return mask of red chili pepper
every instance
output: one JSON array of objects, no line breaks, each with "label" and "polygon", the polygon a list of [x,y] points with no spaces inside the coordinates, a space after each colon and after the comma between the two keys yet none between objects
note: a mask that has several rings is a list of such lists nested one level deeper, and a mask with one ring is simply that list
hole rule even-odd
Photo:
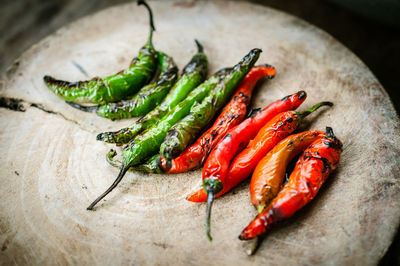
[{"label": "red chili pepper", "polygon": [[[315,105],[309,109],[301,113],[293,111],[284,112],[277,115],[272,119],[261,129],[253,140],[249,144],[246,149],[237,155],[231,164],[225,160],[220,160],[221,156],[230,156],[230,151],[219,149],[219,144],[215,150],[216,156],[209,156],[204,166],[202,175],[203,179],[203,188],[207,194],[207,236],[211,239],[209,232],[209,221],[211,210],[211,206],[215,195],[223,190],[224,186],[234,181],[246,179],[253,171],[260,159],[280,141],[293,132],[297,127],[302,119],[320,107],[326,105],[332,106],[332,102],[322,102]],[[229,178],[227,178],[227,171],[221,171],[221,169],[227,169],[229,165]],[[229,137],[229,132],[224,138]]]},{"label": "red chili pepper", "polygon": [[[208,176],[219,176],[221,181],[224,180],[223,189],[214,197],[219,197],[232,189],[249,176],[254,169],[260,159],[278,142],[290,134],[297,126],[300,117],[303,118],[323,105],[330,105],[333,103],[327,102],[323,102],[318,104],[301,114],[294,112],[284,112],[275,116],[268,124],[263,127],[247,148],[237,155],[235,159],[230,163],[232,159],[240,150],[237,144],[248,131],[248,127],[242,127],[231,138],[232,142],[229,142],[230,139],[221,141],[211,153],[206,162],[203,169],[203,180],[205,176],[204,172],[207,166]],[[186,199],[193,202],[203,202],[207,201],[207,194],[204,189],[201,189],[189,195]],[[285,119],[293,122],[285,125],[292,127],[295,126],[289,133],[281,126],[279,135],[275,135],[274,131],[278,126],[278,124],[284,123]],[[250,160],[247,164],[243,163],[245,155]],[[245,169],[240,169],[238,162],[240,162]],[[235,128],[237,128],[247,121],[245,121]],[[259,125],[258,130],[263,125]],[[265,133],[260,132],[264,129]],[[249,140],[243,144],[246,145]],[[215,150],[219,147],[219,151]],[[271,140],[276,142],[269,142]]]},{"label": "red chili pepper", "polygon": [[[268,106],[262,111],[253,111],[249,118],[230,130],[211,153],[206,162],[206,164],[209,160],[216,161],[221,161],[221,165],[223,165],[220,170],[225,173],[228,169],[229,163],[236,153],[246,146],[249,141],[253,138],[264,124],[277,114],[283,111],[292,110],[296,109],[306,98],[307,94],[303,91],[300,91],[292,95],[287,96],[280,100],[276,101]],[[207,195],[202,188],[197,192],[186,197],[189,201],[200,202],[203,194],[207,200]],[[209,228],[209,223],[207,223],[207,228]],[[209,239],[211,239],[211,237],[208,232]]]},{"label": "red chili pepper", "polygon": [[287,167],[290,161],[292,161],[294,157],[304,151],[312,142],[325,136],[325,132],[319,131],[307,131],[292,135],[291,135],[281,141],[262,158],[257,165],[253,173],[250,184],[250,189],[251,201],[260,213],[278,193],[285,179],[285,175]]},{"label": "red chili pepper", "polygon": [[[245,117],[251,100],[253,88],[260,79],[266,77],[271,79],[276,75],[276,71],[274,67],[267,64],[253,67],[240,84],[229,102],[216,120],[212,127],[208,130],[192,145],[183,151],[181,155],[171,161],[171,165],[167,165],[167,161],[162,156],[161,161],[161,168],[168,173],[181,173],[201,166],[211,149],[215,146],[226,133],[230,129],[240,123]],[[167,166],[170,166],[169,170]]]},{"label": "red chili pepper", "polygon": [[245,240],[252,239],[266,233],[278,222],[288,218],[312,200],[318,192],[320,188],[327,178],[336,168],[340,158],[342,143],[335,137],[331,128],[326,127],[326,137],[317,140],[310,145],[304,152],[298,161],[287,183],[278,194],[276,198],[260,213],[256,217],[242,232],[238,239]]}]

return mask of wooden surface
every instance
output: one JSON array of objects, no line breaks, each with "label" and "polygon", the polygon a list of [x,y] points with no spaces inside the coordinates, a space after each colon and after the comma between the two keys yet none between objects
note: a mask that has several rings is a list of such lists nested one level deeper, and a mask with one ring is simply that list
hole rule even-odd
[{"label": "wooden surface", "polygon": [[181,68],[195,51],[193,39],[198,38],[204,45],[210,60],[210,74],[222,67],[233,65],[251,48],[258,47],[264,50],[258,62],[273,64],[279,73],[275,79],[260,85],[253,102],[255,107],[262,107],[274,100],[301,89],[307,90],[309,96],[302,109],[321,100],[331,100],[336,104],[334,108],[308,118],[304,128],[322,129],[329,124],[345,144],[340,165],[314,201],[291,220],[269,234],[255,257],[247,257],[244,252],[246,245],[236,238],[256,213],[250,203],[247,182],[214,203],[212,225],[214,241],[209,244],[204,234],[204,205],[186,202],[183,197],[200,186],[200,171],[168,176],[129,173],[119,187],[93,212],[85,211],[86,206],[113,181],[118,172],[104,161],[105,153],[113,146],[95,140],[96,133],[126,126],[130,121],[112,122],[71,108],[44,86],[41,76],[48,74],[71,81],[87,78],[75,65],[81,65],[90,76],[104,76],[126,67],[146,39],[148,19],[144,9],[133,4],[120,6],[102,11],[65,27],[26,51],[1,78],[1,96],[23,99],[24,113],[0,108],[0,143],[1,147],[0,164],[2,183],[0,187],[0,261],[7,263],[60,264],[195,264],[237,265],[259,263],[276,265],[289,264],[376,264],[387,249],[398,226],[400,211],[399,163],[400,147],[399,121],[385,91],[363,63],[330,36],[303,21],[271,9],[239,2],[196,3],[152,2],[157,30],[154,41],[157,48],[171,54]]}]

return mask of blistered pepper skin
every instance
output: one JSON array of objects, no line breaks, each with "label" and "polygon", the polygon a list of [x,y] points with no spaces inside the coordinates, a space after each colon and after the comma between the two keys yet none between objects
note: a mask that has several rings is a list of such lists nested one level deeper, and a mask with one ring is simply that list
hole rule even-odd
[{"label": "blistered pepper skin", "polygon": [[227,132],[229,130],[241,122],[246,116],[251,99],[253,90],[257,82],[262,78],[266,77],[270,79],[274,77],[276,73],[276,69],[269,65],[260,65],[252,68],[252,69],[240,84],[229,102],[214,123],[212,127],[207,130],[194,144],[185,149],[180,156],[172,160],[171,166],[168,170],[165,158],[161,158],[161,166],[166,173],[179,173],[188,171],[200,167],[204,162],[209,153]]},{"label": "blistered pepper skin", "polygon": [[[228,172],[230,163],[237,153],[241,151],[256,135],[261,128],[270,120],[275,116],[282,112],[296,109],[303,103],[307,96],[306,92],[300,91],[294,94],[289,95],[281,99],[270,104],[261,111],[254,111],[252,115],[241,123],[230,130],[211,152],[207,159],[203,169],[209,166],[216,165],[211,168],[206,170],[208,176],[212,174],[219,175],[224,181]],[[189,195],[186,199],[193,202],[205,202],[207,199],[207,193],[202,189],[201,189]],[[231,179],[225,183],[222,191],[218,193],[215,197],[219,197],[241,182],[245,178],[240,178],[236,180]]]},{"label": "blistered pepper skin", "polygon": [[[197,102],[201,102],[209,93],[213,88],[206,89],[205,85],[207,81],[191,92],[185,100],[181,102],[152,127],[147,130],[129,142],[122,152],[123,162],[120,172],[111,186],[91,204],[86,208],[91,211],[97,203],[101,200],[117,186],[127,172],[131,167],[145,162],[149,157],[153,156],[159,152],[159,148],[166,135],[167,131],[176,123],[188,114],[192,106]],[[230,71],[228,71],[225,75],[218,77],[221,79],[216,83],[221,82],[227,83],[237,78],[236,74],[231,72],[243,72],[243,78],[254,65],[261,52],[261,49],[253,49]],[[248,64],[248,67],[241,67]],[[229,85],[225,88],[229,89]]]},{"label": "blistered pepper skin", "polygon": [[44,76],[44,82],[48,88],[68,102],[81,103],[85,103],[104,104],[121,100],[133,95],[141,88],[150,81],[154,74],[156,69],[156,64],[157,54],[152,43],[152,35],[154,28],[151,10],[147,4],[143,1],[138,1],[139,4],[144,4],[148,10],[150,15],[150,32],[147,43],[140,49],[138,56],[133,59],[128,69],[123,70],[113,75],[103,78],[94,78],[90,80],[74,82],[70,82],[56,79],[48,75]]},{"label": "blistered pepper skin", "polygon": [[252,175],[250,186],[250,192],[251,200],[253,204],[259,212],[263,210],[268,203],[277,195],[285,179],[286,168],[291,160],[306,149],[312,142],[325,136],[325,132],[319,131],[307,131],[292,135],[291,135],[281,141],[262,158],[257,165]]},{"label": "blistered pepper skin", "polygon": [[261,51],[260,49],[253,49],[248,55],[243,58],[241,62],[234,66],[233,70],[225,76],[207,96],[200,102],[192,107],[189,114],[176,124],[168,131],[167,135],[160,148],[160,152],[166,160],[171,160],[180,155],[185,148],[194,142],[204,127],[208,125],[220,109],[225,105],[236,88],[249,72],[258,58]]},{"label": "blistered pepper skin", "polygon": [[157,52],[158,55],[157,59],[159,67],[161,71],[157,79],[154,83],[145,86],[129,100],[124,100],[114,103],[110,103],[98,106],[96,109],[96,114],[102,117],[114,120],[118,119],[134,117],[145,115],[159,105],[168,93],[175,83],[178,76],[178,69],[171,57],[161,52]]},{"label": "blistered pepper skin", "polygon": [[317,140],[310,145],[304,152],[299,159],[294,169],[289,178],[288,182],[268,206],[260,213],[256,217],[242,232],[238,238],[242,240],[249,240],[267,233],[274,225],[280,221],[290,217],[313,199],[329,175],[336,169],[340,159],[342,144],[333,134],[332,129],[328,128],[326,137]]},{"label": "blistered pepper skin", "polygon": [[[130,126],[114,132],[106,132],[98,134],[96,139],[110,143],[115,143],[118,145],[126,144],[138,134],[154,125],[156,123],[171,110],[188,96],[188,94],[203,82],[206,77],[208,70],[208,63],[207,56],[203,53],[203,48],[197,40],[198,51],[184,68],[181,75],[168,94],[158,106],[135,122]],[[225,73],[221,71],[210,77],[203,86],[208,89],[214,87],[218,80],[218,76]]]}]

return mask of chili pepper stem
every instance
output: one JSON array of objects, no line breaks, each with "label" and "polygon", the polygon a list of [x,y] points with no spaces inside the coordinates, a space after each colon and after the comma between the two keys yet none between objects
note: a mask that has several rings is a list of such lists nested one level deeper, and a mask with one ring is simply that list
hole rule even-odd
[{"label": "chili pepper stem", "polygon": [[210,242],[212,241],[212,239],[210,231],[210,225],[211,209],[214,199],[214,192],[212,187],[210,185],[207,190],[207,203],[206,220],[206,231],[207,237]]},{"label": "chili pepper stem", "polygon": [[301,113],[297,112],[297,114],[300,120],[304,119],[307,116],[318,109],[323,106],[328,106],[332,107],[333,105],[333,103],[328,101],[323,101],[325,102],[321,102],[315,105]]},{"label": "chili pepper stem", "polygon": [[89,112],[95,112],[97,110],[98,106],[83,106],[79,104],[73,102],[67,101],[65,102],[72,107],[82,111]]},{"label": "chili pepper stem", "polygon": [[126,173],[128,171],[129,167],[127,167],[123,164],[122,163],[121,169],[117,177],[111,186],[102,194],[92,203],[87,208],[87,210],[93,210],[93,207],[108,194],[118,185]]},{"label": "chili pepper stem", "polygon": [[153,20],[153,16],[152,11],[149,5],[143,0],[138,0],[137,4],[140,5],[144,5],[147,9],[149,13],[150,21],[150,31],[148,39],[148,44],[151,44],[152,42],[152,34],[154,30],[155,32],[155,28]]},{"label": "chili pepper stem", "polygon": [[200,42],[196,39],[195,38],[195,42],[196,44],[198,49],[198,53],[203,53],[204,49]]}]

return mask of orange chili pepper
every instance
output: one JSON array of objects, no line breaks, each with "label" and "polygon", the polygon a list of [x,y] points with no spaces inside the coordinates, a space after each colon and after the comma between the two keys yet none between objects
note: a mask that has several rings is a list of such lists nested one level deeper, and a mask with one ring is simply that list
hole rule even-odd
[{"label": "orange chili pepper", "polygon": [[294,157],[304,151],[312,142],[325,136],[325,132],[319,131],[307,131],[292,135],[291,135],[281,141],[260,160],[253,173],[250,184],[250,189],[251,201],[260,213],[278,193],[284,181],[285,177],[286,169],[290,161],[292,161]]},{"label": "orange chili pepper", "polygon": [[184,150],[180,156],[171,161],[171,165],[167,165],[167,160],[162,157],[161,160],[161,168],[168,173],[178,173],[185,172],[198,167],[202,164],[209,153],[225,134],[230,129],[237,125],[245,118],[251,99],[253,90],[257,82],[262,78],[266,77],[271,80],[276,74],[275,68],[269,65],[262,65],[253,67],[240,84],[231,99],[214,123],[212,127],[205,132],[195,143]]},{"label": "orange chili pepper", "polygon": [[297,211],[303,207],[315,197],[320,188],[327,178],[336,168],[340,158],[342,143],[335,137],[331,128],[326,127],[326,136],[313,142],[304,152],[296,164],[294,169],[289,178],[288,182],[282,189],[274,200],[260,213],[256,217],[242,232],[238,238],[242,240],[249,240],[267,233],[279,221],[289,218]]}]

